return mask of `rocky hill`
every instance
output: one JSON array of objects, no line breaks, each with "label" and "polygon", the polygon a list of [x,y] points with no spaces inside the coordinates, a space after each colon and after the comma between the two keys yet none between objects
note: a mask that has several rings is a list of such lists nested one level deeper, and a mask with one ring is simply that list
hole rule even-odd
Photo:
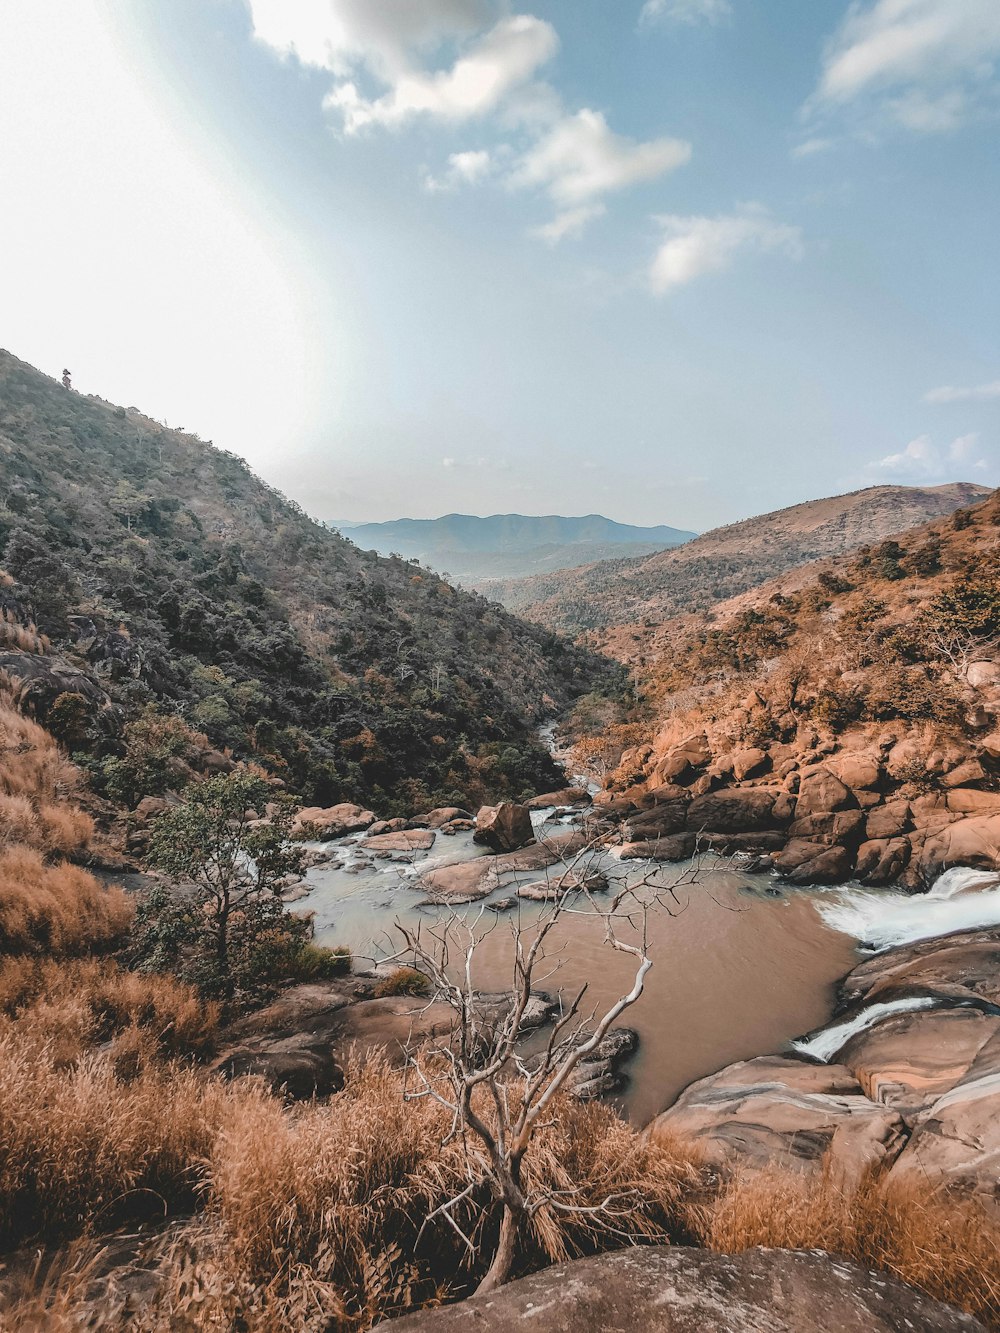
[{"label": "rocky hill", "polygon": [[[462,796],[462,802],[558,785],[558,773],[533,738],[536,724],[608,674],[599,660],[401,558],[382,559],[323,527],[250,472],[243,459],[129,409],[69,391],[8,353],[0,351],[0,561],[5,639],[0,668],[37,715],[103,780],[112,762],[128,759],[129,727],[140,719],[161,763],[187,763],[214,750],[252,757],[306,797],[324,804],[350,796],[392,814]],[[135,797],[154,791],[139,771],[148,755],[134,755]]]},{"label": "rocky hill", "polygon": [[[950,865],[1000,870],[1000,493],[927,526],[812,568],[808,578],[799,571],[701,615],[662,625],[646,665],[647,711],[621,733],[631,740],[603,798],[635,847],[627,855],[650,852],[668,859],[688,857],[698,841],[723,851],[749,853],[798,884],[833,883],[856,877],[870,885],[900,881],[911,890],[924,890]],[[599,751],[607,737],[595,737],[589,744]]]},{"label": "rocky hill", "polygon": [[933,487],[876,486],[841,496],[812,501],[712,530],[678,548],[643,557],[599,563],[529,579],[478,585],[509,608],[547,627],[577,634],[588,629],[599,632],[616,626],[660,622],[683,611],[697,611],[756,586],[803,563],[848,552],[867,542],[878,541],[985,497],[989,489],[965,482]]},{"label": "rocky hill", "polygon": [[[696,534],[667,526],[639,527],[615,522],[598,514],[576,517],[509,514],[484,517],[450,514],[434,520],[400,519],[392,522],[344,525],[343,531],[360,547],[369,547],[384,555],[396,553],[426,564],[467,585],[496,578],[516,578],[607,559],[655,552],[686,542]],[[492,592],[488,581],[480,590]]]}]

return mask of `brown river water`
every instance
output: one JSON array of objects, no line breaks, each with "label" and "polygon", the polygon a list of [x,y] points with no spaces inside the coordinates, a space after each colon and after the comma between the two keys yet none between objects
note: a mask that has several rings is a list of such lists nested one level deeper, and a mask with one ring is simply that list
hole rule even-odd
[{"label": "brown river water", "polygon": [[[785,890],[768,876],[747,876],[718,860],[702,862],[697,882],[680,887],[670,911],[653,906],[647,924],[653,962],[642,997],[620,1020],[640,1034],[639,1050],[626,1067],[630,1080],[620,1100],[624,1113],[639,1126],[667,1107],[686,1084],[740,1058],[787,1050],[792,1039],[827,1021],[833,1009],[835,984],[858,960],[854,939],[828,926],[816,906],[830,891]],[[338,859],[309,870],[310,894],[297,906],[313,912],[319,943],[350,946],[359,970],[401,947],[392,934],[394,922],[440,924],[448,909],[425,904],[415,876],[420,869],[482,855],[468,833],[438,835],[431,852],[417,856],[412,864],[377,861],[352,872],[364,843],[348,840],[326,845]],[[537,983],[540,989],[571,995],[587,983],[587,1010],[608,1005],[632,986],[634,962],[608,949],[597,921],[576,913],[562,922],[549,950],[551,975]],[[496,914],[476,903],[458,909],[467,924],[486,936],[476,952],[474,983],[484,991],[504,990],[509,984],[513,924],[530,927],[542,908],[522,901],[513,912]],[[610,854],[601,858],[600,867],[613,883],[625,874],[634,879],[655,870],[666,885],[690,868],[618,861]],[[544,871],[513,875],[491,898],[509,897],[516,883],[540,879]],[[556,816],[539,829],[540,835],[561,830]]]}]

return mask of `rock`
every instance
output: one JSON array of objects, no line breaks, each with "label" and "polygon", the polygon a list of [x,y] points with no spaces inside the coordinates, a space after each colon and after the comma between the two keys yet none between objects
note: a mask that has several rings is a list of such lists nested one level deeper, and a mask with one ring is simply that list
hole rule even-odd
[{"label": "rock", "polygon": [[771,763],[768,755],[764,750],[757,748],[749,748],[734,752],[730,757],[732,771],[737,780],[743,780],[761,774]]},{"label": "rock", "polygon": [[828,767],[823,766],[803,773],[798,795],[796,811],[798,818],[810,814],[843,810],[856,805],[856,801],[848,787]]},{"label": "rock", "polygon": [[853,859],[848,849],[833,845],[829,846],[806,839],[797,838],[791,840],[775,860],[775,868],[782,876],[799,885],[826,884],[840,883],[850,877],[853,867]]},{"label": "rock", "polygon": [[395,832],[391,832],[366,837],[362,845],[364,850],[377,857],[396,852],[426,851],[431,849],[435,840],[435,833],[429,830],[406,830]]},{"label": "rock", "polygon": [[1000,761],[1000,730],[993,730],[979,741],[980,750],[991,760],[996,761]]},{"label": "rock", "polygon": [[625,837],[630,841],[648,841],[681,832],[685,827],[689,802],[686,796],[682,798],[660,802],[652,807],[629,817],[624,826]]},{"label": "rock", "polygon": [[440,807],[420,816],[416,816],[408,821],[408,827],[413,828],[423,828],[438,829],[457,820],[474,820],[472,813],[460,807],[452,806],[450,807]]},{"label": "rock", "polygon": [[964,672],[967,683],[975,689],[981,689],[1000,684],[1000,663],[985,661],[978,661],[970,664]]},{"label": "rock", "polygon": [[759,852],[778,852],[786,845],[787,837],[783,832],[772,830],[764,830],[756,832],[731,834],[709,834],[699,835],[696,840],[698,849],[707,849],[727,855],[737,854],[744,855]]},{"label": "rock", "polygon": [[494,807],[487,806],[480,809],[476,817],[476,829],[473,840],[498,852],[514,851],[534,841],[534,832],[528,807],[510,802],[503,802]]},{"label": "rock", "polygon": [[384,834],[398,832],[407,828],[408,820],[401,818],[387,820],[379,820],[374,823],[368,828],[367,833],[368,837],[375,837]]},{"label": "rock", "polygon": [[671,748],[664,757],[657,762],[653,771],[656,779],[660,782],[683,782],[691,780],[698,769],[702,768],[711,760],[711,751],[706,736],[704,732],[692,736]]},{"label": "rock", "polygon": [[988,1015],[977,1009],[955,1008],[914,1010],[892,1014],[851,1038],[834,1057],[852,1073],[870,1100],[899,1110],[907,1119],[962,1081],[982,1048],[1000,1033],[1000,1016]]},{"label": "rock", "polygon": [[945,801],[949,812],[961,814],[1000,814],[1000,793],[962,788],[948,791]]},{"label": "rock", "polygon": [[839,754],[828,760],[827,769],[834,774],[840,782],[853,791],[876,789],[879,785],[882,777],[881,766],[877,758],[868,753],[852,751]]},{"label": "rock", "polygon": [[973,787],[987,780],[988,775],[980,760],[976,758],[969,758],[958,765],[940,778],[943,787],[950,788]]},{"label": "rock", "polygon": [[890,1163],[901,1149],[906,1127],[898,1111],[870,1102],[849,1070],[842,1064],[811,1064],[779,1056],[766,1056],[735,1064],[690,1085],[670,1108],[654,1119],[648,1131],[654,1139],[659,1135],[694,1143],[711,1164],[722,1169],[769,1170],[778,1165],[799,1173],[819,1174],[828,1149],[843,1180],[859,1181],[867,1170]]},{"label": "rock", "polygon": [[898,800],[870,809],[866,815],[866,831],[868,839],[873,840],[895,838],[907,832],[912,827],[909,801]]},{"label": "rock", "polygon": [[377,820],[375,813],[352,803],[341,803],[330,807],[304,807],[298,811],[293,821],[291,829],[293,836],[308,836],[323,840],[330,840],[366,829]]},{"label": "rock", "polygon": [[697,839],[694,833],[683,832],[658,838],[652,841],[637,841],[623,844],[619,854],[622,860],[651,860],[669,862],[675,862],[688,859],[694,855]]},{"label": "rock", "polygon": [[229,1079],[252,1075],[262,1078],[273,1090],[296,1100],[328,1096],[344,1086],[344,1073],[327,1044],[313,1044],[308,1036],[275,1041],[264,1049],[241,1048],[232,1052],[214,1066],[215,1072]]},{"label": "rock", "polygon": [[517,871],[542,869],[562,861],[568,863],[587,846],[585,837],[577,831],[555,836],[514,852],[495,856],[483,855],[471,861],[437,867],[424,873],[413,881],[413,887],[424,889],[433,899],[453,903],[472,902],[487,896],[499,887],[503,876]]},{"label": "rock", "polygon": [[877,955],[854,968],[842,982],[839,991],[841,1002],[839,1008],[854,1007],[914,992],[931,992],[954,999],[981,1001],[1000,1006],[1000,926],[921,941]]},{"label": "rock", "polygon": [[608,881],[604,875],[595,873],[590,874],[569,871],[549,879],[541,880],[518,886],[516,893],[516,897],[530,901],[557,901],[568,891],[600,892],[607,889]]},{"label": "rock", "polygon": [[576,786],[572,786],[535,796],[524,803],[529,810],[547,809],[560,806],[589,805],[592,799],[586,787]]},{"label": "rock", "polygon": [[782,827],[791,821],[792,809],[786,794],[777,788],[757,787],[730,789],[705,794],[693,800],[687,810],[686,827],[695,832],[724,832],[739,833]]},{"label": "rock", "polygon": [[910,859],[911,847],[907,838],[895,838],[865,841],[859,848],[856,861],[855,876],[864,883],[876,886],[892,884],[906,868]]},{"label": "rock", "polygon": [[[560,1009],[560,1001],[544,991],[531,991],[522,1013],[518,1030],[520,1036],[535,1031],[553,1019]],[[511,1013],[512,998],[510,992],[477,992],[475,998],[476,1015],[480,1023],[488,1025],[502,1023]]]},{"label": "rock", "polygon": [[971,1197],[984,1208],[1000,1215],[1000,1197],[997,1192],[997,1162],[1000,1158],[1000,1116],[997,1111],[1000,1082],[1000,1040],[995,1034],[982,1048],[960,1082],[932,1102],[916,1119],[915,1127],[907,1146],[892,1167],[889,1178],[891,1182],[922,1184],[928,1180],[943,1179],[966,1198]]},{"label": "rock", "polygon": [[818,1252],[753,1249],[731,1256],[680,1246],[650,1247],[639,1246],[546,1268],[489,1293],[445,1308],[432,1308],[376,1325],[376,1333],[580,1333],[584,1330],[615,1333],[986,1333],[977,1319],[941,1304],[888,1276]]},{"label": "rock", "polygon": [[486,904],[487,909],[498,913],[513,910],[517,905],[517,899],[515,895],[494,900]]},{"label": "rock", "polygon": [[921,869],[929,876],[935,877],[941,870],[950,866],[967,866],[971,868],[1000,869],[1000,814],[988,814],[958,819],[925,841],[920,858]]},{"label": "rock", "polygon": [[136,808],[132,813],[131,818],[138,823],[146,824],[180,804],[180,798],[176,794],[170,793],[163,796],[147,796],[142,798]]}]

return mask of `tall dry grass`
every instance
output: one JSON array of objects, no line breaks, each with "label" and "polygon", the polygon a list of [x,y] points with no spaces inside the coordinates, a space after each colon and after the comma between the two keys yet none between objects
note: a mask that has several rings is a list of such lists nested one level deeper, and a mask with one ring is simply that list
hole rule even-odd
[{"label": "tall dry grass", "polygon": [[889,1273],[935,1297],[975,1314],[991,1328],[1000,1328],[1000,1213],[929,1181],[919,1184],[896,1185],[888,1178],[869,1178],[854,1188],[846,1187],[829,1171],[814,1180],[779,1170],[735,1176],[714,1199],[688,1209],[688,1219],[695,1236],[707,1247],[727,1254],[758,1246],[824,1250]]},{"label": "tall dry grass", "polygon": [[48,855],[77,855],[86,850],[94,833],[93,820],[74,802],[81,789],[80,773],[60,751],[53,738],[40,726],[17,711],[8,695],[0,692],[0,844],[27,846]]},{"label": "tall dry grass", "polygon": [[124,936],[133,917],[133,905],[121,889],[101,885],[91,873],[65,862],[47,863],[40,852],[29,846],[8,845],[0,848],[0,954],[31,953],[64,955],[109,947]]}]

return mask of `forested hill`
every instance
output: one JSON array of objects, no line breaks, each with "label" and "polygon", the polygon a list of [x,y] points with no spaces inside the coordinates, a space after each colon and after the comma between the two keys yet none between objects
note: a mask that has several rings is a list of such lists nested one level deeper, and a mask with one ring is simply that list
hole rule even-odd
[{"label": "forested hill", "polygon": [[[57,705],[55,724],[98,777],[123,753],[129,721],[177,717],[207,745],[251,756],[312,800],[361,799],[383,810],[517,792],[555,779],[551,764],[531,739],[541,718],[609,677],[602,661],[399,558],[380,558],[321,526],[253,474],[241,458],[130,410],[72,392],[4,351],[0,351],[0,566],[9,576],[1,589],[6,625],[0,668],[43,721]],[[20,631],[33,620],[50,644]]]}]

